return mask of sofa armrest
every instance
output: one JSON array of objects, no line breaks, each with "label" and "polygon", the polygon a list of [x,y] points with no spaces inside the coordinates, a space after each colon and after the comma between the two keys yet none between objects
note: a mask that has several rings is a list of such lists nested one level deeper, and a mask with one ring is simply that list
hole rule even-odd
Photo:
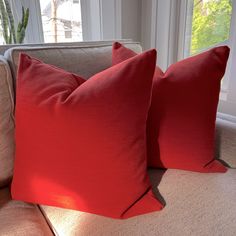
[{"label": "sofa armrest", "polygon": [[229,119],[227,116],[225,117],[221,115],[218,115],[216,122],[216,157],[217,159],[221,159],[227,166],[232,168],[236,168],[236,122],[234,122],[234,119]]}]

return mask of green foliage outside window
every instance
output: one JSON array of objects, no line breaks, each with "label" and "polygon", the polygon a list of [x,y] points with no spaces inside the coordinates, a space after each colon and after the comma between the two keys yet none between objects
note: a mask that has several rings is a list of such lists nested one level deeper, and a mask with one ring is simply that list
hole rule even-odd
[{"label": "green foliage outside window", "polygon": [[192,30],[191,49],[190,54],[194,54],[205,49],[215,45],[228,39],[229,36],[232,7],[232,0],[194,0],[193,18],[192,25]]}]

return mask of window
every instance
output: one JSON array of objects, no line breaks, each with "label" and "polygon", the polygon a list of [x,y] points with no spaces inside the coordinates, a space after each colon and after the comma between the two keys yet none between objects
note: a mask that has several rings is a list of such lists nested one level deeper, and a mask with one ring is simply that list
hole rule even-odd
[{"label": "window", "polygon": [[[111,0],[16,0],[8,0],[11,6],[16,23],[17,23],[21,20],[22,12],[22,6],[29,9],[29,20],[24,41],[25,44],[32,43],[51,43],[70,42],[86,40],[98,40],[118,38],[122,38],[121,7],[125,1]],[[1,32],[2,27],[0,23],[0,43],[5,44]],[[138,32],[135,18],[135,26],[134,32]],[[127,34],[133,34],[132,30],[127,32]],[[138,6],[138,4],[133,2],[131,5]],[[133,28],[132,23],[129,27]],[[129,35],[125,38],[131,38]]]},{"label": "window", "polygon": [[79,0],[40,0],[41,11],[43,30],[44,38],[44,42],[47,43],[65,42],[82,41],[82,34],[81,11],[81,6]]}]

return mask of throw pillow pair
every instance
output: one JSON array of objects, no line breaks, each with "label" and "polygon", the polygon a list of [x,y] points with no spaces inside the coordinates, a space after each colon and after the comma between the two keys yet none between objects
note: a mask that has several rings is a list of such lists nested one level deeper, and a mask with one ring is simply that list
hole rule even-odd
[{"label": "throw pillow pair", "polygon": [[151,50],[138,55],[116,42],[113,47],[112,67],[95,75],[86,81],[79,76],[39,61],[24,54],[20,55],[20,64],[18,69],[16,111],[16,156],[12,188],[12,195],[14,199],[36,203],[68,208],[116,218],[126,218],[162,209],[163,205],[159,202],[153,194],[151,185],[146,170],[148,166],[164,168],[175,168],[194,171],[207,172],[224,172],[227,168],[213,158],[214,128],[221,79],[224,73],[229,52],[228,47],[219,47],[209,51],[174,64],[164,73],[156,66],[156,50]]}]

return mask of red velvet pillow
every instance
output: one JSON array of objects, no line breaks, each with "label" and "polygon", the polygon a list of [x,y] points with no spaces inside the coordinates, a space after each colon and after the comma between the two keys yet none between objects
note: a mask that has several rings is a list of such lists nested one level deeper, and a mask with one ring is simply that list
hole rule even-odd
[{"label": "red velvet pillow", "polygon": [[128,60],[93,76],[87,81],[76,75],[43,63],[24,54],[21,54],[18,72],[17,88],[16,121],[16,156],[12,189],[12,195],[13,199],[36,203],[68,208],[116,218],[125,218],[162,209],[162,204],[154,197],[146,170],[146,121],[150,100],[153,74],[155,69],[155,63],[156,53],[154,49]]},{"label": "red velvet pillow", "polygon": [[[147,139],[148,165],[152,167],[171,168],[202,172],[225,172],[227,169],[219,161],[214,159],[214,139],[216,114],[219,97],[221,79],[224,74],[229,53],[229,48],[225,46],[214,48],[208,51],[181,61],[170,66],[164,74],[158,66],[156,70],[153,81],[153,89],[151,105],[149,112],[147,126]],[[118,43],[114,43],[113,48],[112,61],[114,65],[136,55],[134,52]]]}]

